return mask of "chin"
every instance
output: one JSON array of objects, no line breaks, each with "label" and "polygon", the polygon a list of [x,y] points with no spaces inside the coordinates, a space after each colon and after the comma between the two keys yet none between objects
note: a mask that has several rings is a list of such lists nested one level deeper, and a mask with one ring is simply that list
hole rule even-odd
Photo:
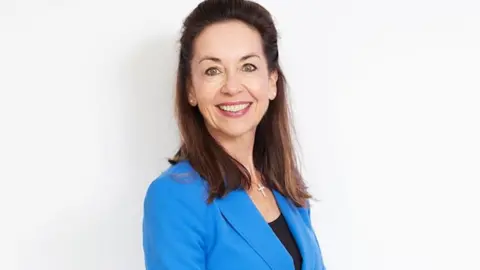
[{"label": "chin", "polygon": [[251,133],[253,134],[255,130],[257,125],[240,125],[238,124],[234,126],[229,125],[227,126],[219,127],[218,132],[223,135],[230,138],[238,138]]}]

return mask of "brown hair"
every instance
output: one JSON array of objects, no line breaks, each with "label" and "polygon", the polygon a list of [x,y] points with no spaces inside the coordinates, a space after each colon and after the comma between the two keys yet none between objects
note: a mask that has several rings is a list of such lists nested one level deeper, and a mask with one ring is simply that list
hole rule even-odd
[{"label": "brown hair", "polygon": [[271,101],[267,111],[257,127],[253,152],[254,165],[264,177],[265,184],[288,198],[297,206],[306,206],[310,196],[298,168],[291,135],[292,129],[286,91],[286,80],[279,64],[279,56],[277,42],[277,31],[270,13],[262,6],[251,1],[241,0],[205,0],[198,5],[184,21],[180,43],[180,50],[177,77],[175,108],[182,142],[180,148],[174,157],[169,160],[172,165],[182,160],[188,160],[194,169],[209,183],[209,203],[215,198],[220,197],[235,189],[242,188],[248,189],[251,185],[251,176],[245,167],[227,153],[208,132],[201,114],[197,107],[191,106],[188,101],[188,86],[191,74],[190,64],[193,53],[193,45],[196,37],[208,26],[214,23],[231,20],[239,20],[256,29],[262,37],[263,49],[270,72],[276,71],[278,74],[276,98]]}]

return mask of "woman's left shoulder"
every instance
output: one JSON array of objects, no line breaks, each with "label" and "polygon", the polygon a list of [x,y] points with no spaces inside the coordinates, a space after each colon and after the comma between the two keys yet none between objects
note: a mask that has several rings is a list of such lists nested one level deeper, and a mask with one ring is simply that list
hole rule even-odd
[{"label": "woman's left shoulder", "polygon": [[307,200],[305,204],[306,205],[298,206],[297,205],[297,209],[300,214],[304,220],[306,224],[310,227],[311,227],[311,204],[309,200]]}]

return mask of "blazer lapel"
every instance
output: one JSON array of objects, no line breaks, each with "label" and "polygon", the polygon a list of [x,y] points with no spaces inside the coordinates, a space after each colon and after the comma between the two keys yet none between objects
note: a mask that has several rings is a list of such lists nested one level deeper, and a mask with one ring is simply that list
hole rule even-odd
[{"label": "blazer lapel", "polygon": [[302,269],[307,270],[314,269],[316,259],[313,252],[315,247],[313,245],[312,237],[309,233],[309,229],[304,222],[304,220],[300,214],[298,208],[289,201],[282,195],[278,191],[273,191],[277,201],[277,203],[287,222],[294,238],[295,239],[303,259]]},{"label": "blazer lapel", "polygon": [[[216,200],[221,212],[225,218],[231,225],[236,232],[248,243],[269,266],[272,269],[293,269],[293,261],[286,250],[269,225],[264,219],[245,191],[241,190],[230,191],[225,197]],[[294,222],[291,214],[287,214],[286,217],[289,222]],[[297,238],[302,239],[303,236],[297,231]],[[302,252],[305,253],[305,246]]]}]

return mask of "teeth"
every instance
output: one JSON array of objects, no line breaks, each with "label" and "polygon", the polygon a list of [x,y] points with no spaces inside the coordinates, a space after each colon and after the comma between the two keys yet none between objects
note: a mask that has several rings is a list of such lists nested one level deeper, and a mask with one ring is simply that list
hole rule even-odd
[{"label": "teeth", "polygon": [[247,102],[247,104],[229,105],[221,105],[219,106],[221,110],[232,112],[237,112],[242,110],[246,108],[249,104]]}]

